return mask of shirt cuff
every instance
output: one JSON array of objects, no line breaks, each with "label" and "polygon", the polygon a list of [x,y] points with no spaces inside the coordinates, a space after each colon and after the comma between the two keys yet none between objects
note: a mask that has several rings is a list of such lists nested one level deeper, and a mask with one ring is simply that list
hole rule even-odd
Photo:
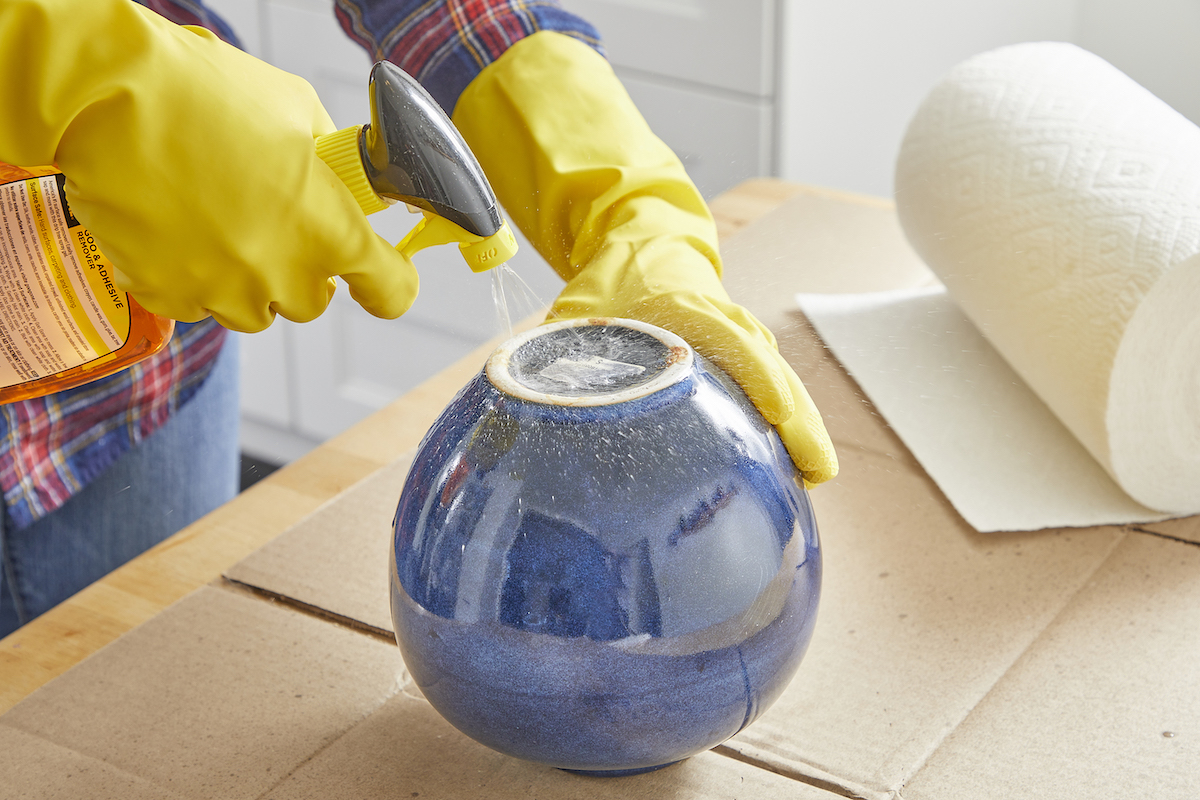
[{"label": "shirt cuff", "polygon": [[566,11],[555,1],[500,0],[336,0],[335,14],[346,33],[368,51],[374,60],[389,60],[418,80],[450,116],[460,94],[477,75],[516,42],[539,31],[554,31],[581,40],[605,56],[599,33],[585,20]]}]

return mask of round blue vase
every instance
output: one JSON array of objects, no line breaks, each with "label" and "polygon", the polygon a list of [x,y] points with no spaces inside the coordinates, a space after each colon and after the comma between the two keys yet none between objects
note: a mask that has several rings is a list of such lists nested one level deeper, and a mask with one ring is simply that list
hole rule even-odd
[{"label": "round blue vase", "polygon": [[779,438],[733,382],[674,335],[641,322],[593,318],[552,323],[512,339],[491,356],[485,369],[462,390],[425,436],[403,489],[395,519],[390,602],[397,640],[409,671],[428,700],[455,727],[485,745],[515,757],[574,771],[613,776],[658,768],[711,748],[745,728],[777,698],[793,675],[811,638],[818,602],[822,566],[817,531],[807,495]]}]

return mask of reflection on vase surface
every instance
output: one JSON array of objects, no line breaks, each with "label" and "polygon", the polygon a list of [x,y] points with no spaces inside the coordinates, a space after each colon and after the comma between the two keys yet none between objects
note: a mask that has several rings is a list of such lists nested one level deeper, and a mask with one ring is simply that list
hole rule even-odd
[{"label": "reflection on vase surface", "polygon": [[407,665],[425,696],[456,728],[503,753],[555,766],[582,771],[634,771],[661,766],[714,746],[746,726],[779,695],[796,669],[812,633],[821,575],[819,545],[811,508],[777,436],[724,374],[697,357],[685,379],[649,395],[615,405],[580,407],[533,403],[498,391],[483,372],[463,390],[427,435],[403,490],[395,522],[391,602],[396,634]]}]

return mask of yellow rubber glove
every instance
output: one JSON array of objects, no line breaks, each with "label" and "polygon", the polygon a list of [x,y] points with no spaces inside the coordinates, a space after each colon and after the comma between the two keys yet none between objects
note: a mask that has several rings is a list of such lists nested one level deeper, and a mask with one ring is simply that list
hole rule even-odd
[{"label": "yellow rubber glove", "polygon": [[837,471],[836,455],[819,414],[798,377],[779,354],[773,335],[744,309],[731,302],[721,284],[716,232],[709,210],[676,156],[652,133],[604,58],[582,43],[561,34],[542,31],[518,42],[466,87],[452,117],[479,160],[504,207],[529,240],[568,283],[552,309],[553,317],[610,316],[638,319],[676,332],[734,379],[768,421],[774,424],[806,483],[813,485],[832,478]]},{"label": "yellow rubber glove", "polygon": [[57,164],[67,176],[66,192],[75,216],[94,233],[119,272],[118,283],[150,311],[182,321],[196,321],[210,314],[228,328],[252,332],[268,327],[276,313],[294,321],[312,320],[327,307],[338,274],[349,284],[353,297],[374,315],[393,319],[407,310],[416,294],[415,268],[372,230],[353,196],[316,155],[314,137],[335,129],[309,84],[241,52],[204,30],[178,26],[128,0],[0,0],[0,160],[23,165]]}]

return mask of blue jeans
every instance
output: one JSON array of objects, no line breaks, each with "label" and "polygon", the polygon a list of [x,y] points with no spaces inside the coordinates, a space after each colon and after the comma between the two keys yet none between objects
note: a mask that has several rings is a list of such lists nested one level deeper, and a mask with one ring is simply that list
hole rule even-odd
[{"label": "blue jeans", "polygon": [[163,425],[62,506],[25,529],[13,529],[6,518],[0,528],[0,635],[4,636],[236,495],[240,473],[238,439],[238,343],[236,335],[228,335],[211,373],[194,396]]}]

